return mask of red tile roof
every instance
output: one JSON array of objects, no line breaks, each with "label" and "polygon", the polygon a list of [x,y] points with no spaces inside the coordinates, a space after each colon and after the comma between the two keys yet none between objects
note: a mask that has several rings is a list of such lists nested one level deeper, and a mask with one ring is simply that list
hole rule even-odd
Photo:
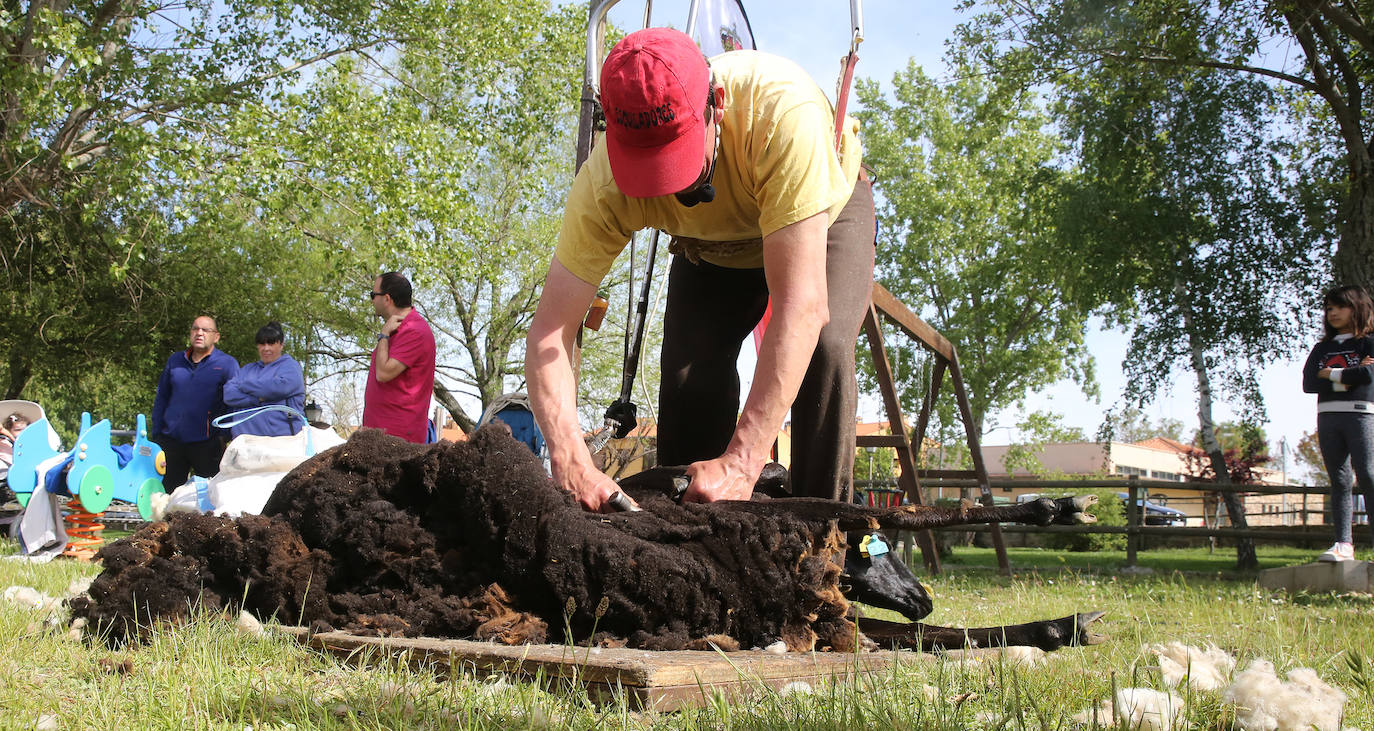
[{"label": "red tile roof", "polygon": [[1185,444],[1176,440],[1164,437],[1152,437],[1152,438],[1132,443],[1137,446],[1182,454],[1205,454],[1204,450],[1192,445]]}]

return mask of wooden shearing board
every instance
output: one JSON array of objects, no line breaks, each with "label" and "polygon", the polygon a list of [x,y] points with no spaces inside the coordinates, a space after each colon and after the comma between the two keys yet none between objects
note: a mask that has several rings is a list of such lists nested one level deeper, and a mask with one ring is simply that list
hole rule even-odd
[{"label": "wooden shearing board", "polygon": [[383,657],[402,658],[412,666],[430,668],[438,672],[470,670],[480,675],[503,674],[556,687],[571,683],[583,687],[594,700],[608,702],[622,695],[635,710],[669,711],[706,704],[714,694],[737,700],[798,681],[813,684],[830,680],[839,681],[891,671],[895,666],[932,661],[935,656],[909,651],[888,651],[857,654],[831,653],[798,653],[776,654],[760,651],[651,651],[620,648],[591,648],[549,644],[508,646],[485,642],[426,638],[376,638],[333,632],[310,635],[304,628],[282,628],[303,644],[348,658],[351,662],[366,663]]}]

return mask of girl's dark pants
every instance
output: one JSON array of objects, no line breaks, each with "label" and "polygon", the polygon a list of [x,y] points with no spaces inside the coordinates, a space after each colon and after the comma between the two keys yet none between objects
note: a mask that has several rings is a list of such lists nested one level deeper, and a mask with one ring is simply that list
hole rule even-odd
[{"label": "girl's dark pants", "polygon": [[1374,414],[1347,412],[1323,412],[1318,414],[1318,442],[1331,483],[1331,508],[1336,542],[1352,543],[1353,485],[1357,480],[1365,500],[1366,517],[1374,505]]}]

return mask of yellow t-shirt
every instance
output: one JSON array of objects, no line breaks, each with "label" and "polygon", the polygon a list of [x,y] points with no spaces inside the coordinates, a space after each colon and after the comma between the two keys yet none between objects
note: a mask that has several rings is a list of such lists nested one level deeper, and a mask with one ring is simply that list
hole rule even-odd
[{"label": "yellow t-shirt", "polygon": [[581,280],[595,284],[602,280],[635,231],[654,227],[669,234],[714,242],[760,240],[726,253],[703,254],[705,261],[731,268],[763,267],[761,237],[827,210],[832,223],[847,202],[857,180],[861,158],[857,121],[847,117],[839,155],[834,148],[834,112],[826,96],[798,65],[780,57],[755,51],[732,51],[711,59],[713,79],[725,92],[718,157],[714,174],[715,200],[688,208],[671,195],[652,198],[632,198],[623,194],[613,180],[605,145],[598,143],[576,177],[567,204],[555,258]]}]

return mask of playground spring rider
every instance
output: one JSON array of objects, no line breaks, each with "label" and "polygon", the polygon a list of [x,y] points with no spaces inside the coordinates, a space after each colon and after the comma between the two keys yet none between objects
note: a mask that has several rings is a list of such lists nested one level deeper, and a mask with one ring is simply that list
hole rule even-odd
[{"label": "playground spring rider", "polygon": [[161,476],[165,471],[165,457],[160,446],[148,440],[145,416],[138,414],[133,445],[111,445],[111,423],[106,419],[92,425],[90,413],[82,413],[79,435],[72,450],[61,452],[59,439],[46,418],[31,425],[15,439],[14,461],[9,474],[10,487],[20,504],[26,507],[40,483],[52,494],[69,497],[69,542],[67,554],[87,558],[104,542],[98,535],[104,526],[96,519],[116,499],[134,504],[143,520],[152,518],[152,495],[163,492]]}]

